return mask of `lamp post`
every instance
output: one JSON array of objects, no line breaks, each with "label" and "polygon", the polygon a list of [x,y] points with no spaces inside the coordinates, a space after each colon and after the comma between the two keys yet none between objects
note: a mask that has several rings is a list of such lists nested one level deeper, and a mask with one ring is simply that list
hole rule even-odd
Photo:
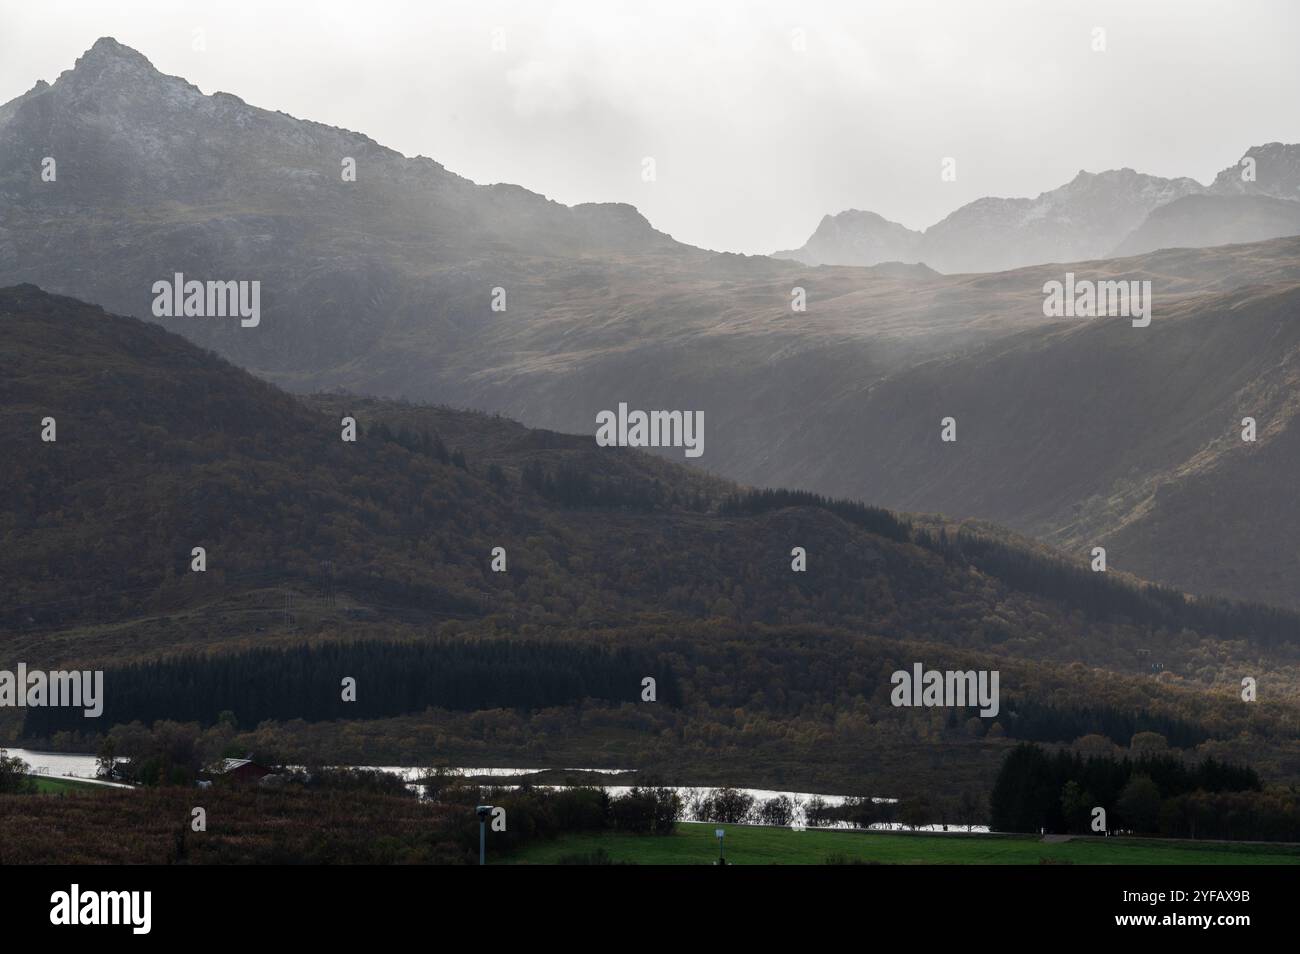
[{"label": "lamp post", "polygon": [[480,824],[480,866],[485,865],[485,841],[486,821],[492,810],[493,806],[487,805],[480,805],[476,807],[476,811]]},{"label": "lamp post", "polygon": [[726,865],[724,850],[724,842],[725,830],[722,828],[716,828],[715,831],[719,846],[719,856],[718,865]]}]

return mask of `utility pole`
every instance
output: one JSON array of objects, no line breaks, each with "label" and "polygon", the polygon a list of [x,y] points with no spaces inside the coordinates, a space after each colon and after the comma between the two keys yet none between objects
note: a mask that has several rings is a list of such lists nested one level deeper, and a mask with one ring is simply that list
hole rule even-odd
[{"label": "utility pole", "polygon": [[485,865],[485,841],[486,821],[492,810],[493,806],[487,805],[478,805],[476,810],[480,823],[480,866]]}]

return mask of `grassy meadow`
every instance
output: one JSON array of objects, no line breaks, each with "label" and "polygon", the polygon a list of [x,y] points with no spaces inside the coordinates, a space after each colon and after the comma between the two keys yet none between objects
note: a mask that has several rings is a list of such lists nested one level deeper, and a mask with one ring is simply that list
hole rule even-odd
[{"label": "grassy meadow", "polygon": [[46,776],[33,776],[38,793],[50,795],[77,793],[101,793],[112,790],[112,786],[104,786],[69,778],[54,778]]},{"label": "grassy meadow", "polygon": [[[1130,838],[1075,838],[1068,841],[1046,842],[1036,836],[925,834],[839,830],[794,831],[788,828],[724,825],[727,863],[748,865],[854,863],[907,864],[1064,864],[1179,865],[1300,864],[1300,845],[1229,844]],[[611,862],[659,865],[712,864],[719,856],[714,824],[684,823],[670,836],[647,836],[613,833],[576,834],[533,843],[511,854],[505,861],[522,864],[588,863],[600,851]]]}]

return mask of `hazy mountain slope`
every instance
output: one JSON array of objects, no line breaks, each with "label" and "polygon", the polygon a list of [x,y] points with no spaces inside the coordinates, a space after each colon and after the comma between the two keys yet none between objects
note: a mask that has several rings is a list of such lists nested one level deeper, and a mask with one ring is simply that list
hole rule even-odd
[{"label": "hazy mountain slope", "polygon": [[1192,195],[1183,197],[1158,208],[1113,251],[1116,256],[1136,255],[1162,248],[1214,246],[1267,240],[1278,237],[1300,234],[1300,201],[1276,198],[1260,194]]},{"label": "hazy mountain slope", "polygon": [[[1294,476],[1300,463],[1300,428],[1296,427],[1294,400],[1300,389],[1293,354],[1287,358],[1290,407],[1273,408],[1277,415],[1266,421],[1273,433],[1263,435],[1258,446],[1208,448],[1205,461],[1195,458],[1178,478],[1161,485],[1151,500],[1136,508],[1128,523],[1105,536],[1105,541],[1125,567],[1140,575],[1174,581],[1196,591],[1240,594],[1295,607],[1294,561],[1300,525],[1300,507],[1295,504]],[[1226,446],[1237,436],[1231,433],[1219,443]]]},{"label": "hazy mountain slope", "polygon": [[[706,451],[698,464],[751,483],[800,486],[881,501],[880,488],[910,487],[906,500],[888,498],[892,505],[970,516],[984,511],[962,508],[983,489],[971,486],[960,499],[925,495],[932,483],[929,468],[910,470],[898,458],[897,485],[864,478],[862,457],[876,452],[862,442],[887,425],[893,410],[878,412],[862,403],[865,395],[900,392],[899,404],[929,408],[929,397],[915,397],[943,384],[943,370],[928,378],[908,368],[943,355],[956,367],[973,369],[962,380],[974,392],[986,384],[969,349],[994,348],[1014,331],[1059,332],[1082,323],[1043,317],[1042,285],[1064,277],[1063,266],[1041,266],[1016,272],[952,277],[912,283],[879,282],[858,291],[848,269],[822,269],[798,280],[810,291],[809,313],[780,317],[769,303],[781,296],[779,279],[731,286],[728,307],[714,335],[703,328],[678,342],[631,335],[622,351],[540,356],[514,374],[502,367],[475,374],[467,403],[568,430],[592,432],[596,412],[624,399],[639,407],[698,407],[706,413]],[[1249,277],[1261,282],[1300,282],[1300,239],[1217,250],[1164,251],[1134,259],[1071,265],[1081,278],[1151,280],[1158,325],[1176,308],[1199,299],[1207,287],[1221,294]],[[1016,395],[1033,363],[1004,368],[988,384],[987,414],[1012,413],[1023,399]],[[1036,468],[1034,458],[1006,460],[1037,493],[1055,493],[1055,483]],[[692,294],[687,286],[664,283],[659,290],[666,311]],[[918,438],[898,433],[891,440],[923,443],[938,432],[938,419],[926,413]],[[578,335],[583,312],[577,309],[555,319]],[[1272,345],[1268,339],[1251,338],[1246,344],[1264,355]],[[1138,400],[1126,389],[1141,382],[1118,381],[1120,400]],[[1212,355],[1206,355],[1200,373],[1216,377]],[[1098,362],[1093,372],[1106,377],[1108,369]],[[364,389],[360,375],[348,386]],[[1052,394],[1045,407],[1055,407],[1059,398]],[[1173,408],[1187,396],[1174,394]]]},{"label": "hazy mountain slope", "polygon": [[[1295,472],[1296,361],[1300,360],[1300,286],[1294,283],[1181,301],[1158,310],[1149,329],[1136,329],[1125,319],[1067,321],[949,359],[930,362],[846,397],[803,436],[807,448],[826,444],[851,427],[856,440],[831,468],[808,452],[800,457],[807,485],[870,498],[888,506],[987,517],[1056,543],[1082,556],[1095,544],[1109,544],[1112,565],[1187,588],[1297,606],[1300,598],[1288,569],[1300,518],[1289,476]],[[1258,419],[1259,443],[1243,444],[1239,436],[1244,415]],[[957,418],[957,443],[941,443],[939,421],[948,415]]]}]

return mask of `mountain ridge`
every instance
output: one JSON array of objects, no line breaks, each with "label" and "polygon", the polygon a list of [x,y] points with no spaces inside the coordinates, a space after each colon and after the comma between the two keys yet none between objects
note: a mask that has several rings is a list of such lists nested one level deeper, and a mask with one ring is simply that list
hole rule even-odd
[{"label": "mountain ridge", "polygon": [[[1069,182],[1031,198],[986,196],[972,200],[922,231],[883,229],[868,213],[855,210],[825,216],[809,241],[801,248],[773,253],[774,257],[796,260],[809,265],[870,265],[895,258],[923,262],[942,273],[995,272],[1050,261],[1073,261],[1151,251],[1167,246],[1154,243],[1151,234],[1162,234],[1159,213],[1194,196],[1267,196],[1289,200],[1300,200],[1300,145],[1272,143],[1249,148],[1242,158],[1256,161],[1256,181],[1244,181],[1241,162],[1219,172],[1208,187],[1188,177],[1169,179],[1139,173],[1128,167],[1092,173],[1082,170]],[[1264,210],[1260,218],[1238,214],[1233,242],[1250,242],[1300,233],[1291,223],[1292,209]],[[1187,218],[1173,234],[1179,247],[1229,244],[1217,240],[1224,226]]]}]

